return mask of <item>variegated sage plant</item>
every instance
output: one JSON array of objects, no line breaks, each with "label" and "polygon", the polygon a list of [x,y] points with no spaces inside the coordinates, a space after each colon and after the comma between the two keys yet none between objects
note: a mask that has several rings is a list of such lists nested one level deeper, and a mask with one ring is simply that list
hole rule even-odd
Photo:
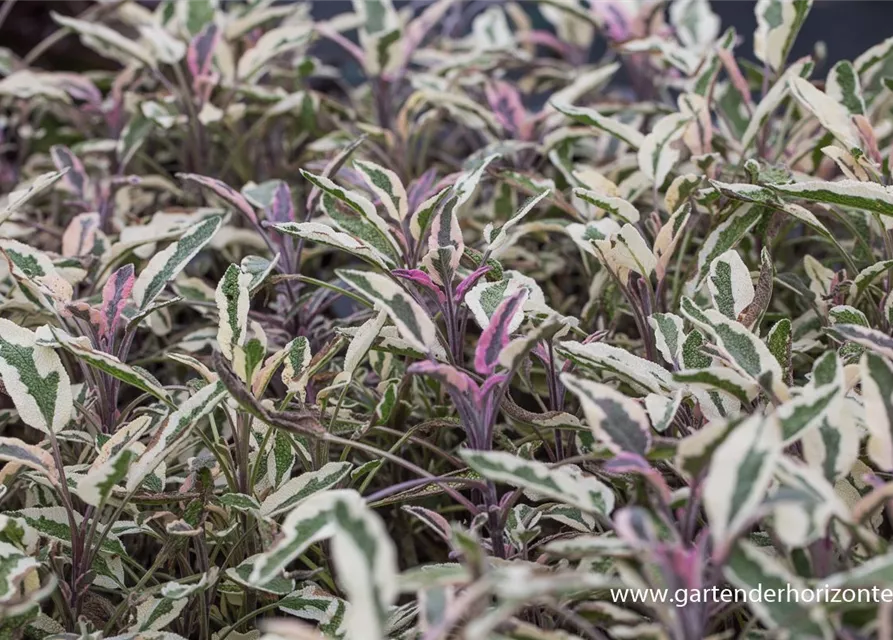
[{"label": "variegated sage plant", "polygon": [[[717,17],[707,0],[552,0],[488,3],[435,0],[395,9],[389,0],[354,0],[351,11],[316,21],[307,3],[125,0],[92,5],[79,17],[55,15],[59,30],[22,57],[0,46],[0,636],[18,639],[520,639],[893,638],[893,189],[893,37],[849,61],[791,54],[812,0],[757,0],[752,46]],[[110,64],[79,75],[40,66],[43,51],[62,37],[75,38]],[[589,57],[595,39],[608,44],[602,60]]]}]

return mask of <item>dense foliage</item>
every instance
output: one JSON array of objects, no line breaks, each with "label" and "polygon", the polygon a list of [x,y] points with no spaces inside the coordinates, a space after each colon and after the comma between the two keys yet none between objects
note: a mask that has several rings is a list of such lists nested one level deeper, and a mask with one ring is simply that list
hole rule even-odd
[{"label": "dense foliage", "polygon": [[[688,595],[685,607],[654,596],[624,603],[617,589],[869,588],[893,583],[893,336],[893,194],[890,183],[893,38],[829,69],[821,53],[789,62],[793,40],[810,10],[810,0],[758,0],[753,52],[721,25],[706,0],[474,4],[440,0],[396,12],[387,0],[355,0],[353,12],[314,24],[305,4],[192,2],[98,3],[79,18],[56,16],[60,32],[121,65],[119,70],[72,74],[33,67],[49,42],[22,58],[0,51],[0,380],[0,619],[5,636],[100,638],[532,638],[892,638],[891,607],[881,601],[725,601]],[[320,43],[341,48],[352,60],[343,70],[328,66],[317,54]],[[595,38],[609,42],[604,60],[589,62]],[[529,11],[538,12],[552,27],[534,30]]]}]

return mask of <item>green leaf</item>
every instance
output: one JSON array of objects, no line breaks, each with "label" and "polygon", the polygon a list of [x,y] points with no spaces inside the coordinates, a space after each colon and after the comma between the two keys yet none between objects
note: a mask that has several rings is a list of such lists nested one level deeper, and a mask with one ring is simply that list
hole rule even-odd
[{"label": "green leaf", "polygon": [[789,548],[803,548],[827,536],[832,518],[843,523],[851,523],[850,510],[837,493],[833,485],[823,477],[821,471],[810,467],[792,458],[781,457],[776,473],[778,487],[772,498],[774,528],[781,542]]},{"label": "green leaf", "polygon": [[865,327],[869,327],[869,323],[867,318],[863,312],[853,307],[846,305],[837,305],[829,309],[828,315],[832,325],[842,324],[857,325]]},{"label": "green leaf", "polygon": [[700,282],[706,275],[707,266],[715,259],[729,250],[734,248],[738,243],[753,227],[762,218],[765,208],[759,205],[747,203],[736,208],[727,219],[712,230],[705,239],[698,253],[698,276],[696,281]]},{"label": "green leaf", "polygon": [[545,198],[551,193],[551,190],[547,189],[530,197],[513,216],[500,227],[494,227],[491,222],[483,229],[483,238],[488,244],[488,249],[491,256],[495,258],[511,246],[510,231],[520,223],[522,219],[526,216]]},{"label": "green leaf", "polygon": [[55,485],[59,484],[59,472],[52,454],[37,446],[28,444],[18,438],[0,437],[0,460],[5,462],[24,466],[34,470],[44,475]]},{"label": "green leaf", "polygon": [[277,231],[309,241],[342,250],[383,269],[387,269],[394,264],[392,258],[386,254],[382,254],[379,250],[347,233],[340,232],[325,224],[317,222],[292,223],[278,223],[271,226]]},{"label": "green leaf", "polygon": [[853,305],[859,302],[862,295],[876,278],[888,272],[893,266],[893,260],[882,260],[863,269],[854,278],[849,290],[847,297],[848,304]]},{"label": "green leaf", "polygon": [[769,350],[781,367],[784,380],[790,380],[792,364],[792,324],[790,319],[784,318],[775,324],[770,330],[766,338],[766,342]]},{"label": "green leaf", "polygon": [[349,474],[354,465],[346,462],[329,462],[316,471],[306,472],[288,481],[282,486],[264,499],[259,508],[260,515],[266,518],[273,518],[289,510],[309,496],[322,491],[333,488]]},{"label": "green leaf", "polygon": [[582,343],[573,341],[560,342],[556,349],[559,355],[571,361],[585,371],[597,374],[604,373],[615,376],[648,392],[657,393],[672,390],[676,387],[669,372],[659,365],[634,355],[623,349],[599,342]]},{"label": "green leaf", "polygon": [[381,310],[357,329],[349,344],[342,369],[335,378],[333,384],[347,384],[353,377],[354,373],[368,353],[372,345],[377,338],[387,318],[386,312]]},{"label": "green leaf", "polygon": [[678,367],[681,360],[682,348],[685,337],[683,326],[683,319],[673,313],[655,313],[648,317],[649,324],[653,330],[657,349],[667,363]]},{"label": "green leaf", "polygon": [[860,363],[863,402],[865,413],[865,423],[869,433],[867,448],[868,457],[881,469],[886,471],[893,470],[893,365],[888,358],[866,351],[862,356]]},{"label": "green leaf", "polygon": [[21,584],[29,574],[37,570],[40,564],[37,560],[27,555],[8,542],[0,542],[0,605],[18,598]]},{"label": "green leaf", "polygon": [[573,191],[574,196],[605,211],[609,215],[619,218],[621,222],[634,224],[640,221],[640,213],[632,204],[622,198],[605,195],[593,190],[581,188],[575,188]]},{"label": "green leaf", "polygon": [[408,197],[404,187],[396,173],[377,164],[369,161],[356,160],[353,165],[363,176],[368,186],[379,198],[393,220],[402,221],[408,216]]},{"label": "green leaf", "polygon": [[754,54],[761,61],[765,63],[775,72],[780,72],[784,66],[795,39],[812,6],[812,0],[758,0],[755,7],[757,26],[754,36]]},{"label": "green leaf", "polygon": [[753,380],[740,374],[733,369],[725,367],[710,367],[701,369],[686,369],[673,374],[674,381],[692,387],[697,387],[721,391],[734,397],[744,405],[748,405],[759,392],[759,385]]},{"label": "green leaf", "polygon": [[57,346],[94,368],[153,396],[168,405],[172,404],[169,394],[154,377],[144,370],[123,363],[117,357],[94,348],[87,337],[73,337],[60,329],[53,328],[47,325],[38,330],[37,334],[39,344],[44,347],[50,347]]},{"label": "green leaf", "polygon": [[253,497],[245,494],[237,493],[227,493],[219,497],[219,502],[224,506],[240,512],[249,513],[258,513],[261,507],[260,503]]},{"label": "green leaf", "polygon": [[836,385],[826,385],[818,389],[805,391],[795,398],[782,404],[777,408],[776,412],[781,428],[782,437],[785,445],[789,445],[802,437],[804,433],[816,428],[825,420],[830,412],[837,411],[837,403],[841,401],[839,394],[841,390],[840,384]]},{"label": "green leaf", "polygon": [[[67,510],[63,507],[38,507],[36,508],[28,508],[12,511],[7,511],[5,515],[11,518],[16,519],[35,530],[40,536],[60,542],[66,548],[71,548],[72,533]],[[124,547],[119,538],[110,531],[106,536],[100,548],[102,552],[117,555],[127,555]],[[75,511],[73,517],[76,527],[80,527],[83,522],[83,517]]]},{"label": "green leaf", "polygon": [[663,433],[671,426],[680,407],[684,396],[683,391],[679,390],[670,397],[668,397],[658,394],[649,394],[644,400],[647,413],[653,427],[656,432]]},{"label": "green leaf", "polygon": [[391,70],[399,61],[399,56],[395,55],[395,50],[400,49],[397,45],[400,39],[402,23],[399,16],[390,0],[354,0],[353,5],[359,20],[359,39],[365,53],[363,63],[365,72],[371,76],[378,76],[384,71]]},{"label": "green leaf", "polygon": [[294,23],[266,31],[251,48],[246,51],[239,60],[236,72],[240,81],[249,82],[255,81],[268,62],[279,55],[302,48],[309,44],[313,36],[313,30],[306,23]]},{"label": "green leaf", "polygon": [[199,420],[211,412],[227,395],[224,385],[220,381],[206,385],[179,406],[179,408],[164,420],[154,434],[146,449],[132,466],[128,477],[126,487],[128,491],[133,491],[141,486],[146,477],[169,455]]},{"label": "green leaf", "polygon": [[893,580],[893,554],[886,553],[867,560],[854,568],[827,576],[825,580],[830,588],[835,589],[852,588],[869,588],[874,586],[887,587]]},{"label": "green leaf", "polygon": [[818,120],[843,146],[848,151],[861,148],[862,144],[858,129],[853,122],[850,114],[845,107],[822,91],[806,80],[797,76],[792,76],[788,81],[792,94],[804,108],[811,112]]},{"label": "green leaf", "polygon": [[773,416],[766,417],[754,415],[732,428],[731,432],[712,454],[709,470],[703,484],[703,499],[713,539],[715,543],[714,557],[720,556],[731,544],[757,511],[770,485],[777,461],[782,453],[781,437],[778,422]]},{"label": "green leaf", "polygon": [[174,278],[211,239],[221,227],[224,220],[223,216],[214,215],[188,228],[179,240],[160,252],[155,254],[140,274],[133,285],[132,296],[140,311],[146,310],[149,306],[162,291],[168,282]]},{"label": "green leaf", "polygon": [[130,627],[129,631],[138,633],[161,630],[175,620],[179,618],[189,601],[185,598],[176,600],[162,597],[151,596],[136,607],[136,623]]},{"label": "green leaf", "polygon": [[[801,594],[808,589],[807,585],[796,575],[783,566],[779,560],[770,556],[768,552],[749,542],[741,541],[730,554],[723,572],[727,579],[738,588],[750,590],[760,587],[764,592],[787,593],[790,588]],[[763,599],[748,602],[749,607],[767,628],[798,638],[832,638],[833,634],[824,607],[800,602],[799,598]]]},{"label": "green leaf", "polygon": [[561,380],[567,389],[578,397],[590,428],[598,441],[605,443],[613,453],[629,452],[645,457],[651,446],[651,436],[649,418],[641,405],[610,387],[565,373],[561,375]]},{"label": "green leaf", "polygon": [[424,353],[429,352],[437,340],[437,329],[433,322],[421,306],[401,287],[388,277],[373,273],[350,270],[338,270],[338,275],[349,285],[371,301],[380,304],[400,331],[400,336],[413,347]]},{"label": "green leaf", "polygon": [[98,464],[94,464],[78,481],[77,488],[77,494],[84,502],[95,507],[102,505],[116,487],[126,476],[133,461],[138,457],[134,449],[122,448]]},{"label": "green leaf", "polygon": [[278,608],[286,614],[317,623],[321,632],[335,637],[344,632],[342,626],[345,613],[348,605],[346,601],[332,595],[313,583],[308,583],[300,589],[289,594],[278,601]]},{"label": "green leaf", "polygon": [[691,120],[690,116],[680,113],[672,113],[660,119],[642,142],[637,155],[639,167],[646,176],[659,186],[663,184],[669,174],[676,166],[681,156],[681,151],[679,142]]},{"label": "green leaf", "polygon": [[768,388],[783,398],[787,397],[788,392],[783,380],[781,366],[765,344],[739,323],[728,319],[717,311],[711,309],[705,310],[700,309],[689,298],[683,298],[680,308],[683,314],[698,327],[714,338],[720,349],[724,352],[735,367],[762,385],[765,377],[769,375]]},{"label": "green leaf", "polygon": [[237,583],[252,590],[255,590],[276,595],[285,595],[293,591],[296,580],[282,576],[275,577],[261,585],[254,584],[250,581],[250,577],[257,563],[259,554],[248,558],[238,565],[227,570],[226,574],[228,578]]},{"label": "green leaf", "polygon": [[389,607],[398,595],[396,550],[382,519],[367,507],[361,496],[353,490],[334,490],[315,494],[302,502],[289,513],[281,527],[281,535],[269,550],[259,556],[249,579],[252,583],[261,585],[279,574],[281,570],[316,542],[333,537],[332,554],[339,579],[347,594],[351,605],[346,618],[347,634],[352,637],[384,637]]},{"label": "green leaf", "polygon": [[578,508],[588,513],[610,514],[614,506],[614,495],[608,487],[592,476],[574,475],[566,466],[551,468],[541,462],[523,459],[506,452],[496,451],[479,451],[464,449],[459,454],[471,468],[487,479],[532,491],[538,494]]},{"label": "green leaf", "polygon": [[[233,362],[237,351],[241,351],[247,337],[247,329],[249,306],[249,284],[252,278],[250,274],[245,273],[236,265],[230,264],[220,281],[215,292],[215,299],[218,311],[218,326],[217,341],[220,351],[229,361]],[[237,372],[241,369],[244,374],[244,367],[236,367]]]},{"label": "green leaf", "polygon": [[70,379],[54,349],[37,345],[37,334],[6,319],[0,318],[0,377],[18,412],[19,416],[24,423],[47,434],[58,433],[65,428],[71,417],[73,405]]},{"label": "green leaf", "polygon": [[893,338],[880,331],[859,325],[849,324],[836,324],[829,331],[848,341],[854,342],[867,348],[872,351],[889,359],[893,359]]},{"label": "green leaf", "polygon": [[65,171],[51,172],[42,174],[31,180],[28,185],[12,192],[7,196],[6,204],[0,210],[0,223],[4,222],[14,213],[18,211],[27,203],[48,189],[66,174],[67,170]]},{"label": "green leaf", "polygon": [[[377,212],[373,203],[362,194],[341,188],[330,179],[301,170],[301,175],[323,192],[323,208],[338,226],[344,231],[373,247],[395,264],[400,262],[401,249],[399,244],[394,238],[387,223]],[[347,213],[337,207],[336,202],[342,203],[351,213]]]},{"label": "green leaf", "polygon": [[730,250],[715,258],[710,264],[709,276],[707,280],[712,300],[716,309],[725,316],[733,320],[737,320],[742,311],[754,300],[755,290],[750,276],[750,272],[738,253],[734,250]]},{"label": "green leaf", "polygon": [[851,116],[865,114],[866,108],[858,75],[852,63],[847,60],[841,60],[834,65],[829,72],[826,84],[826,92],[830,98],[843,105]]},{"label": "green leaf", "polygon": [[645,136],[632,127],[612,118],[601,115],[595,110],[563,104],[551,103],[557,110],[567,116],[583,124],[595,127],[617,138],[634,149],[638,149],[645,143]]},{"label": "green leaf", "polygon": [[856,208],[888,216],[893,215],[893,192],[880,184],[847,180],[840,180],[835,182],[821,181],[810,181],[787,184],[776,184],[771,187],[782,196],[786,198],[798,198],[811,201]]}]

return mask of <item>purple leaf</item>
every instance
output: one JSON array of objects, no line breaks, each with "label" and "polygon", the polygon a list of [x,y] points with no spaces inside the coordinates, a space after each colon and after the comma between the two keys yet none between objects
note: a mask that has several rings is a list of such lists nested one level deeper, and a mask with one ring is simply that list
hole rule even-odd
[{"label": "purple leaf", "polygon": [[509,327],[513,318],[527,300],[528,290],[522,288],[501,302],[494,312],[487,327],[480,337],[475,354],[475,368],[478,373],[485,375],[492,373],[498,361],[499,352],[509,343]]},{"label": "purple leaf", "polygon": [[[485,398],[482,391],[469,375],[450,365],[431,361],[424,361],[411,364],[406,371],[410,374],[419,374],[431,376],[440,382],[449,394],[458,413],[468,438],[468,446],[473,449],[489,449],[492,443],[492,426],[493,408],[489,398]],[[504,376],[492,376],[485,386],[488,390],[495,384],[504,380]]]},{"label": "purple leaf", "polygon": [[187,61],[188,67],[193,79],[203,78],[209,75],[211,71],[211,62],[213,58],[213,54],[219,40],[220,30],[214,22],[209,22],[192,40],[189,45],[187,53]]},{"label": "purple leaf", "polygon": [[279,223],[290,222],[295,221],[295,213],[290,190],[287,184],[283,181],[279,185],[274,193],[273,202],[268,214],[269,218],[272,222]]},{"label": "purple leaf", "polygon": [[493,111],[495,117],[507,132],[518,134],[520,139],[526,139],[526,126],[527,114],[519,94],[513,85],[505,82],[496,81],[487,85],[485,93],[490,107]]},{"label": "purple leaf", "polygon": [[507,374],[498,374],[489,376],[481,387],[479,394],[481,398],[487,399],[488,395],[494,387],[504,382],[507,378]]},{"label": "purple leaf", "polygon": [[103,287],[101,304],[98,322],[100,335],[107,341],[112,337],[117,327],[121,314],[129,299],[134,282],[134,268],[132,264],[127,264],[113,272]]},{"label": "purple leaf", "polygon": [[247,217],[253,224],[257,225],[258,221],[255,213],[253,209],[246,199],[239,193],[223,182],[214,178],[188,173],[178,173],[176,176],[183,180],[196,183],[208,188],[235,207]]},{"label": "purple leaf", "polygon": [[419,269],[395,269],[391,271],[394,276],[411,281],[433,292],[441,304],[446,301],[445,296],[441,290],[433,281],[427,273]]},{"label": "purple leaf", "polygon": [[524,40],[532,44],[550,48],[558,52],[561,56],[566,58],[570,56],[572,49],[569,45],[563,42],[555,35],[547,31],[541,30],[533,30],[523,35]]},{"label": "purple leaf", "polygon": [[84,101],[97,108],[102,102],[102,94],[92,81],[83,74],[71,73],[54,73],[52,76],[52,82],[67,93],[74,99]]},{"label": "purple leaf", "polygon": [[694,546],[687,548],[677,544],[661,549],[659,555],[663,557],[663,564],[668,567],[670,574],[681,581],[687,589],[697,589],[703,587],[704,565],[704,538]]},{"label": "purple leaf", "polygon": [[82,162],[66,147],[62,145],[53,145],[50,150],[54,164],[59,171],[68,170],[63,178],[63,182],[71,192],[83,201],[88,201],[89,178]]},{"label": "purple leaf", "polygon": [[412,183],[407,190],[408,210],[415,211],[422,202],[435,193],[433,189],[434,184],[437,174],[436,168],[429,169]]},{"label": "purple leaf", "polygon": [[469,375],[450,365],[429,361],[420,361],[409,366],[406,372],[416,375],[427,375],[436,379],[446,386],[450,392],[455,392],[477,399],[479,389],[477,385]]},{"label": "purple leaf", "polygon": [[492,268],[486,264],[479,267],[460,282],[455,291],[454,296],[455,303],[460,303],[464,298],[468,290],[474,286],[480,278],[488,272]]}]

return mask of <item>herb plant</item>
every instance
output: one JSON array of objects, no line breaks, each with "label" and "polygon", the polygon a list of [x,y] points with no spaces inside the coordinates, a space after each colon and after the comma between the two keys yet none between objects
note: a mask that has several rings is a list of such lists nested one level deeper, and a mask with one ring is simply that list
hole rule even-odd
[{"label": "herb plant", "polygon": [[[723,589],[864,590],[893,583],[893,239],[890,149],[893,142],[893,38],[832,66],[821,54],[789,59],[811,0],[758,0],[752,50],[700,0],[610,2],[545,0],[537,4],[436,2],[395,10],[389,0],[355,0],[352,12],[314,23],[307,4],[197,0],[145,5],[129,0],[98,4],[79,18],[55,15],[60,31],[117,64],[117,70],[74,74],[35,67],[46,42],[22,59],[0,48],[0,401],[0,630],[10,638],[315,638],[380,639],[891,638],[891,608],[881,600],[787,599],[725,601],[696,595]],[[322,58],[320,44],[340,50],[349,62],[337,69]],[[588,58],[595,38],[608,41],[603,60]],[[640,601],[619,597],[626,589],[656,590]],[[534,29],[531,10],[551,25]]]}]

